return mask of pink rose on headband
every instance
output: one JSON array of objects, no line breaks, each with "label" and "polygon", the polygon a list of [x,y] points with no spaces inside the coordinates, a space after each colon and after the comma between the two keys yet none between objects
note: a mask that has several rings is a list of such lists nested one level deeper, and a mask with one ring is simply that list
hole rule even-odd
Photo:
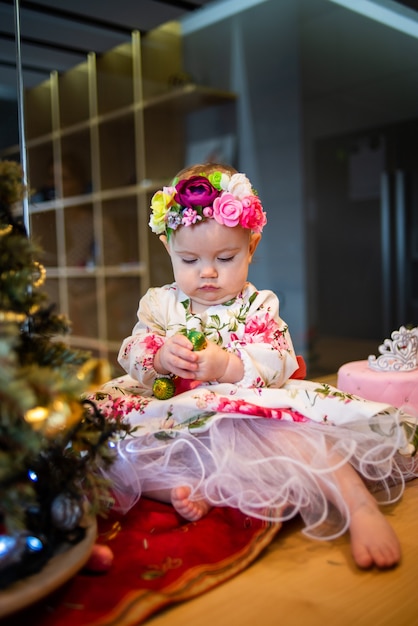
[{"label": "pink rose on headband", "polygon": [[232,193],[224,192],[221,196],[215,199],[213,203],[213,216],[218,223],[231,227],[237,226],[240,223],[241,215],[243,211],[243,207],[241,201],[236,198]]},{"label": "pink rose on headband", "polygon": [[258,197],[258,196],[253,195],[243,198],[242,201],[243,211],[240,223],[243,228],[247,228],[254,232],[261,232],[267,221],[266,216],[262,209],[262,205]]},{"label": "pink rose on headband", "polygon": [[193,207],[205,207],[210,206],[219,194],[218,190],[214,188],[208,179],[202,176],[193,176],[188,179],[180,180],[176,185],[176,190],[175,201],[182,206],[190,208]]}]

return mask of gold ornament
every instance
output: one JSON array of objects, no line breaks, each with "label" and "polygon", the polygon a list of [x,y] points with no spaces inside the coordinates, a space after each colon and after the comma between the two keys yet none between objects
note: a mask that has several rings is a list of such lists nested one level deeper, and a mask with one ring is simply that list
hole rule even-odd
[{"label": "gold ornament", "polygon": [[48,418],[44,432],[47,437],[51,437],[70,428],[81,420],[83,413],[83,408],[81,404],[75,401],[67,402],[63,400],[56,399],[52,405],[50,415]]},{"label": "gold ornament", "polygon": [[33,428],[36,430],[40,429],[43,425],[48,417],[49,413],[49,409],[46,407],[40,406],[27,410],[24,416],[25,421],[33,425]]},{"label": "gold ornament", "polygon": [[106,359],[91,358],[81,366],[77,372],[77,379],[88,384],[87,390],[92,391],[100,387],[112,378],[111,374],[110,365]]},{"label": "gold ornament", "polygon": [[80,402],[72,401],[68,402],[63,398],[57,398],[51,405],[45,406],[38,406],[26,411],[24,417],[25,421],[31,424],[34,430],[42,430],[43,434],[48,437],[52,437],[63,431],[67,430],[80,421],[83,415],[83,408]]},{"label": "gold ornament", "polygon": [[46,277],[46,270],[44,266],[40,263],[34,260],[33,265],[35,269],[38,273],[38,278],[33,280],[33,285],[36,289],[42,286],[42,285],[45,281]]},{"label": "gold ornament", "polygon": [[17,313],[13,311],[0,311],[0,323],[4,322],[9,323],[21,323],[26,319],[26,315],[23,313]]},{"label": "gold ornament", "polygon": [[4,236],[10,234],[12,230],[13,226],[10,224],[9,224],[4,227],[0,228],[0,236]]},{"label": "gold ornament", "polygon": [[175,392],[175,384],[173,379],[168,377],[159,377],[155,379],[152,390],[153,394],[157,399],[164,400],[168,399],[174,396]]},{"label": "gold ornament", "polygon": [[40,310],[41,306],[39,304],[35,304],[31,306],[29,310],[29,314],[30,316],[34,315]]},{"label": "gold ornament", "polygon": [[203,333],[199,331],[195,330],[190,330],[187,334],[187,338],[192,342],[193,346],[193,351],[199,351],[205,349],[207,345],[207,341]]}]

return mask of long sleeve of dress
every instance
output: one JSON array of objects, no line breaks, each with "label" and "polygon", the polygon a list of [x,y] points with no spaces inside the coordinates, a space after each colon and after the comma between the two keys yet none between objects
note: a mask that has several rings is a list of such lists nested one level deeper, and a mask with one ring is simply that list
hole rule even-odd
[{"label": "long sleeve of dress", "polygon": [[229,341],[223,344],[227,350],[234,352],[242,359],[244,366],[244,378],[236,384],[243,387],[281,387],[299,367],[297,361],[287,324],[279,317],[279,302],[275,294],[268,290],[257,291],[249,284],[250,293],[238,310],[234,321],[237,325],[237,331],[230,334]]},{"label": "long sleeve of dress", "polygon": [[141,299],[138,311],[138,321],[133,330],[132,335],[124,340],[119,353],[119,363],[131,377],[138,381],[143,388],[150,389],[157,375],[153,367],[154,356],[167,337],[176,333],[194,329],[201,330],[209,341],[213,341],[225,349],[236,354],[242,359],[244,366],[244,378],[236,384],[243,387],[279,387],[291,376],[298,366],[288,328],[279,315],[279,302],[274,293],[268,290],[258,291],[248,282],[242,293],[229,302],[209,307],[203,315],[198,316],[190,312],[190,301],[174,284],[159,288],[151,288]]}]

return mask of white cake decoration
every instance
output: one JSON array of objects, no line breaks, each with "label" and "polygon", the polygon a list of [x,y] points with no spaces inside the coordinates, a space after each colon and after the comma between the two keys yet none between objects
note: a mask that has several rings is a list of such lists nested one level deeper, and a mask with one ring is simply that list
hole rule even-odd
[{"label": "white cake decoration", "polygon": [[391,335],[391,339],[385,339],[383,344],[379,346],[380,356],[369,355],[368,359],[368,364],[371,369],[378,371],[396,372],[401,371],[410,371],[418,368],[418,327],[409,330],[402,326],[397,331],[393,331]]}]

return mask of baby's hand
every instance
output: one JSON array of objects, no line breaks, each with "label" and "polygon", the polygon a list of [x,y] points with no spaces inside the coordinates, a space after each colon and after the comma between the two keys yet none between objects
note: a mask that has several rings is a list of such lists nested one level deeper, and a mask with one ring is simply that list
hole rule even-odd
[{"label": "baby's hand", "polygon": [[173,374],[186,379],[193,379],[205,382],[214,381],[234,383],[240,381],[243,375],[243,365],[241,359],[236,355],[226,351],[212,341],[207,341],[205,348],[194,352],[194,344],[184,335],[180,333],[167,338],[154,357],[154,367],[157,372],[163,374]]},{"label": "baby's hand", "polygon": [[197,353],[193,351],[193,343],[184,335],[179,333],[167,338],[162,346],[155,355],[154,360],[154,367],[157,372],[163,374],[172,374],[189,379],[195,379],[198,367],[197,364]]},{"label": "baby's hand", "polygon": [[207,382],[216,380],[219,382],[229,382],[233,383],[242,379],[243,375],[243,365],[241,359],[235,354],[227,352],[215,343],[208,341],[205,349],[198,352],[196,379]]}]

